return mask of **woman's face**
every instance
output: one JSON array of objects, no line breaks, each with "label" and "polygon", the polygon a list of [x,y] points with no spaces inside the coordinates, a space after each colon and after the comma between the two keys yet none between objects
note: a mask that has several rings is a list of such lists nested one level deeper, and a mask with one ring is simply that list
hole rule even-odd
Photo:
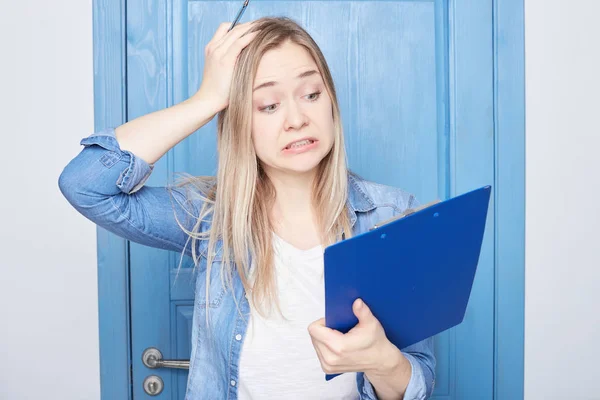
[{"label": "woman's face", "polygon": [[332,103],[316,64],[309,53],[302,47],[288,41],[280,47],[266,52],[260,61],[253,86],[252,138],[255,150],[267,174],[277,173],[294,174],[312,173],[332,147],[334,139],[334,129],[332,113]]}]

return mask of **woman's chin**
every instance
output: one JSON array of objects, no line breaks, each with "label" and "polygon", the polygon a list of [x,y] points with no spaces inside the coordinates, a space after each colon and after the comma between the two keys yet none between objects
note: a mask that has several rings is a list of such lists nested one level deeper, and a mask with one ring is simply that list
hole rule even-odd
[{"label": "woman's chin", "polygon": [[[283,173],[287,175],[297,175],[299,176],[316,173],[320,164],[326,156],[315,152],[308,152],[301,155],[284,159],[280,159],[275,162],[269,164],[266,168],[268,174],[268,169],[274,172]],[[263,169],[265,166],[263,163]]]},{"label": "woman's chin", "polygon": [[300,162],[301,160],[297,160],[298,162],[289,163],[289,164],[285,166],[285,170],[289,171],[290,173],[303,175],[306,174],[315,173],[317,170],[323,158],[319,157],[314,159],[308,160],[302,160],[304,162]]},{"label": "woman's chin", "polygon": [[282,165],[278,169],[284,173],[290,175],[298,175],[296,176],[310,175],[316,173],[319,165],[318,161],[314,163],[307,164],[307,163],[292,165]]}]

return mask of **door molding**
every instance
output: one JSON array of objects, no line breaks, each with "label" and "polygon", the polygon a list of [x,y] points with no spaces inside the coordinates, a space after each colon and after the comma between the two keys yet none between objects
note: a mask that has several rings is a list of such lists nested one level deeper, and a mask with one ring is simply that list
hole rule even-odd
[{"label": "door molding", "polygon": [[[132,400],[131,369],[129,295],[129,243],[124,239],[107,231],[97,226],[98,289],[100,372],[101,400],[122,399]],[[94,130],[99,131],[109,127],[115,127],[127,122],[126,37],[126,0],[93,0],[93,49],[94,81]]]},{"label": "door molding", "polygon": [[[524,53],[524,0],[493,0],[494,95],[495,209],[495,275],[494,400],[523,399],[524,359],[524,301],[525,167],[525,92]],[[105,400],[116,399],[132,399],[130,337],[129,292],[129,242],[99,227],[97,227],[100,367],[101,398]],[[94,0],[93,5],[94,112],[96,131],[120,125],[127,121],[127,67],[126,0]],[[455,0],[448,0],[450,7],[456,7]]]},{"label": "door molding", "polygon": [[494,400],[522,399],[524,395],[524,305],[525,275],[525,79],[524,62],[525,57],[524,40],[524,0],[493,0],[494,95],[495,191],[495,277]]}]

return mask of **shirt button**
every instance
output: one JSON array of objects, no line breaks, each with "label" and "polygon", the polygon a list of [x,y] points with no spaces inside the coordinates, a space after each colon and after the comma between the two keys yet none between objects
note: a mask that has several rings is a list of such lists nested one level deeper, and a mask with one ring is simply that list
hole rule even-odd
[{"label": "shirt button", "polygon": [[236,340],[239,341],[242,339],[242,335],[241,334],[237,334],[235,337]]},{"label": "shirt button", "polygon": [[235,380],[231,380],[230,382],[231,386],[235,386],[236,385],[236,381]]}]

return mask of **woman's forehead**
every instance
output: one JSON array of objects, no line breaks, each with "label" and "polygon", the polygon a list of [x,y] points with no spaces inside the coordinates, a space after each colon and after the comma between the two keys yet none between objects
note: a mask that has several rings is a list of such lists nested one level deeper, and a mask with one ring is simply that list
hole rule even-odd
[{"label": "woman's forehead", "polygon": [[291,79],[296,78],[299,74],[305,70],[313,69],[318,71],[317,65],[309,52],[304,47],[287,41],[285,44],[277,48],[267,51],[260,60],[255,78],[255,83],[260,84],[266,81],[282,79]]}]

